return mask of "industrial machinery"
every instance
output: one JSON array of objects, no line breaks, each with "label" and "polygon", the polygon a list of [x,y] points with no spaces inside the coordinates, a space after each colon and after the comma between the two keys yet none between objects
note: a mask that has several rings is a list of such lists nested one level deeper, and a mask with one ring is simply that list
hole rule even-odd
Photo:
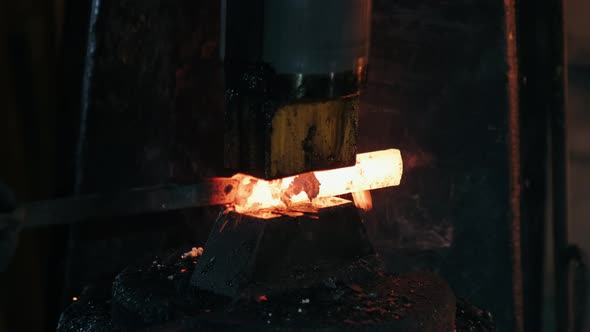
[{"label": "industrial machinery", "polygon": [[[541,317],[543,227],[533,221],[545,218],[546,193],[553,189],[556,219],[564,218],[564,186],[547,187],[547,171],[552,170],[553,183],[563,181],[563,76],[555,77],[553,66],[563,66],[562,21],[554,19],[547,30],[548,50],[539,44],[528,23],[562,10],[557,0],[553,9],[530,14],[534,3],[494,0],[467,2],[364,0],[224,0],[220,1],[96,0],[68,4],[65,41],[72,47],[65,60],[79,65],[66,76],[70,86],[81,87],[81,98],[69,103],[69,110],[77,116],[76,132],[62,142],[76,141],[70,167],[63,167],[64,177],[72,177],[72,198],[24,204],[13,215],[29,226],[70,222],[65,292],[76,299],[62,313],[58,331],[127,329],[227,331],[336,331],[340,329],[366,331],[538,331]],[[567,272],[555,280],[563,305],[555,312],[561,327],[568,324]],[[540,107],[532,95],[542,90],[556,113]],[[556,253],[568,245],[561,228],[556,225]],[[530,54],[547,54],[546,61],[534,62]],[[556,254],[558,266],[567,267],[567,260]],[[551,133],[552,147],[541,138]],[[137,247],[150,249],[138,257]]]},{"label": "industrial machinery", "polygon": [[222,51],[225,57],[226,69],[226,127],[225,162],[227,167],[265,178],[277,178],[312,171],[353,165],[355,160],[358,129],[359,93],[367,78],[371,5],[370,0],[358,1],[261,1],[247,2],[230,0],[225,3],[226,12]]}]

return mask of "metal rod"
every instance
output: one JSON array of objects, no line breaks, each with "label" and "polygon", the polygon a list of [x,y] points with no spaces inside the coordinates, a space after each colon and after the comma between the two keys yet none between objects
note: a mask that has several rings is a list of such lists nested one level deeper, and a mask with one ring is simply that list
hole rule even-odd
[{"label": "metal rod", "polygon": [[103,217],[120,216],[167,211],[201,206],[230,204],[234,201],[239,181],[231,178],[211,178],[195,184],[185,185],[171,185],[134,189],[129,191],[109,194],[94,194],[61,199],[33,202],[22,205],[14,211],[14,215],[21,223],[22,227],[30,227],[45,226],[79,222]]}]

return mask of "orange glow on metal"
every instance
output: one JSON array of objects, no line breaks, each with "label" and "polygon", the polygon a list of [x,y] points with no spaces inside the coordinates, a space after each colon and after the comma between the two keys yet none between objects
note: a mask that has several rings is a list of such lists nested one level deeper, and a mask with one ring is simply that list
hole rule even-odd
[{"label": "orange glow on metal", "polygon": [[239,212],[246,212],[272,208],[285,208],[293,204],[307,202],[317,203],[319,198],[331,197],[351,193],[355,193],[353,197],[358,207],[369,210],[372,206],[370,190],[399,185],[403,171],[403,165],[400,151],[396,149],[390,149],[358,154],[355,166],[329,170],[312,172],[286,178],[268,181],[259,179],[245,174],[236,174],[233,178],[241,181],[236,196],[235,209]]},{"label": "orange glow on metal", "polygon": [[352,192],[352,195],[354,203],[356,207],[365,211],[367,211],[371,210],[373,205],[372,202],[372,198],[371,194],[369,190],[364,191]]}]

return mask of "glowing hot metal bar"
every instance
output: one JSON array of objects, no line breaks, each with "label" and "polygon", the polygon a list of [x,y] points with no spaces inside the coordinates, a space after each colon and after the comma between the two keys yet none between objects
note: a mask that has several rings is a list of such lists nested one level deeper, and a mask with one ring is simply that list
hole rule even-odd
[{"label": "glowing hot metal bar", "polygon": [[231,178],[210,178],[200,182],[185,186],[172,185],[156,187],[139,188],[124,192],[105,195],[95,194],[52,200],[26,203],[9,214],[0,214],[0,229],[3,224],[18,221],[22,227],[28,227],[72,223],[106,217],[140,214],[211,205],[233,205],[238,212],[246,212],[269,208],[284,208],[291,204],[306,202],[311,199],[314,206],[323,206],[327,203],[319,198],[336,196],[348,193],[355,193],[354,198],[358,206],[366,209],[370,208],[370,195],[367,190],[399,185],[402,174],[402,158],[399,150],[391,149],[357,155],[357,164],[351,167],[301,174],[297,176],[270,181],[261,180],[244,174],[238,174]]},{"label": "glowing hot metal bar", "polygon": [[259,179],[243,174],[237,174],[233,178],[240,181],[236,196],[235,208],[239,212],[253,211],[268,208],[289,206],[289,204],[309,201],[316,198],[329,197],[399,185],[403,171],[403,165],[400,151],[396,149],[389,149],[367,153],[358,154],[355,166],[330,170],[312,172],[276,180],[268,181]]}]

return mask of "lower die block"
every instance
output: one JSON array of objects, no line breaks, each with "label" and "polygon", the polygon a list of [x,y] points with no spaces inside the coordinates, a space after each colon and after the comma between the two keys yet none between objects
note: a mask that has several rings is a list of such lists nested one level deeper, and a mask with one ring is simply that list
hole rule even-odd
[{"label": "lower die block", "polygon": [[[200,291],[204,291],[228,297],[237,297],[249,286],[274,283],[273,289],[293,287],[306,287],[305,282],[313,282],[315,277],[322,274],[322,269],[332,271],[373,253],[373,249],[368,240],[365,229],[354,205],[348,201],[331,197],[332,202],[330,206],[317,207],[307,203],[303,205],[291,207],[288,212],[262,211],[252,214],[241,214],[234,211],[224,213],[218,217],[205,247],[204,255],[195,270],[191,280],[192,287]],[[279,280],[288,279],[294,273],[302,273],[297,285],[281,285]],[[307,275],[304,271],[314,271],[313,276]]]}]

